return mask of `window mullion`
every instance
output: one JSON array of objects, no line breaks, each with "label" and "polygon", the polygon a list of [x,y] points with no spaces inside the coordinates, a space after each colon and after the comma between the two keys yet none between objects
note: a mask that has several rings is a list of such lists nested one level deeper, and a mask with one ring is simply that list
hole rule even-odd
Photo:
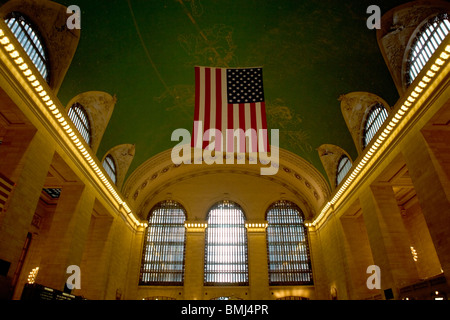
[{"label": "window mullion", "polygon": [[153,208],[148,219],[147,238],[146,238],[142,261],[143,264],[140,283],[144,285],[171,285],[175,284],[179,285],[183,285],[185,238],[184,222],[186,217],[184,209],[177,204],[170,202],[162,202]]},{"label": "window mullion", "polygon": [[304,228],[303,217],[300,209],[293,204],[287,201],[280,201],[275,203],[269,208],[266,216],[269,224],[267,231],[267,246],[270,254],[268,256],[270,285],[289,285],[312,284],[312,280],[304,274],[311,274],[309,253],[307,250],[307,240],[306,229]]}]

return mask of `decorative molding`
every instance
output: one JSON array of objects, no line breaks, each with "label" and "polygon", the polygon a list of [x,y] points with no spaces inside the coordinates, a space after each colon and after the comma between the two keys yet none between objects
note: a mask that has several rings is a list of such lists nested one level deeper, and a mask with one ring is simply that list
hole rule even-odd
[{"label": "decorative molding", "polygon": [[163,193],[167,188],[180,182],[202,176],[216,174],[220,173],[229,175],[230,174],[234,174],[250,176],[265,179],[277,183],[290,191],[297,197],[296,200],[301,203],[306,210],[305,214],[309,217],[313,217],[316,211],[309,201],[304,197],[302,193],[297,190],[289,184],[272,177],[262,176],[259,173],[242,170],[218,169],[208,169],[189,174],[185,174],[175,179],[168,181],[147,193],[145,198],[140,203],[136,212],[138,216],[143,217],[148,210],[150,205],[154,198]]},{"label": "decorative molding", "polygon": [[[280,164],[274,164],[281,168],[275,176],[261,176],[259,170],[259,165],[252,165],[248,164],[242,165],[205,165],[184,164],[176,165],[171,162],[171,150],[165,151],[151,158],[144,163],[131,174],[124,185],[123,190],[124,195],[130,205],[141,215],[153,198],[165,190],[164,189],[181,181],[203,175],[217,173],[224,173],[248,175],[272,181],[281,185],[291,191],[305,207],[308,216],[313,216],[317,211],[326,201],[330,194],[330,188],[324,177],[308,162],[300,157],[284,149],[279,149],[279,154]],[[248,153],[246,156],[248,162]]]},{"label": "decorative molding", "polygon": [[[240,174],[259,178],[271,181],[280,185],[292,192],[296,197],[295,201],[301,203],[307,217],[313,217],[317,211],[328,199],[330,192],[328,184],[320,173],[310,164],[303,159],[285,150],[280,149],[281,170],[274,176],[260,176],[259,165],[224,165],[201,165],[187,164],[176,165],[171,162],[170,155],[171,150],[166,151],[150,159],[133,172],[124,185],[123,191],[128,203],[132,206],[139,216],[143,217],[150,203],[167,188],[177,183],[203,175],[220,173],[231,174]],[[131,185],[134,180],[135,186]]]}]

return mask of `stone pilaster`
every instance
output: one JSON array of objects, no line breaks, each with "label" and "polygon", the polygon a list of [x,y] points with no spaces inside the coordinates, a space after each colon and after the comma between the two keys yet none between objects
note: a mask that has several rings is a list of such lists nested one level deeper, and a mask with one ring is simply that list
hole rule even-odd
[{"label": "stone pilaster", "polygon": [[370,245],[373,256],[374,264],[380,267],[381,277],[381,290],[392,289],[394,298],[398,297],[398,288],[415,282],[419,279],[411,252],[409,238],[407,231],[403,223],[398,205],[391,185],[387,183],[377,183],[362,192],[360,196],[360,200],[364,221],[367,231]]},{"label": "stone pilaster", "polygon": [[265,300],[269,299],[269,287],[268,264],[267,250],[266,235],[267,221],[253,221],[246,223],[247,230],[249,278],[250,300]]},{"label": "stone pilaster", "polygon": [[196,221],[186,221],[186,237],[185,260],[185,266],[184,287],[189,289],[185,291],[184,299],[189,300],[199,300],[203,299],[204,270],[205,248],[205,234],[206,222]]},{"label": "stone pilaster", "polygon": [[91,223],[88,238],[86,243],[81,266],[80,266],[82,275],[81,282],[81,291],[75,291],[74,294],[83,296],[92,300],[104,300],[105,296],[106,286],[109,274],[109,260],[111,255],[112,243],[112,231],[113,217],[93,217],[91,219]]},{"label": "stone pilaster", "polygon": [[[443,271],[447,277],[450,276],[450,204],[448,194],[449,179],[448,178],[448,162],[445,166],[445,155],[436,156],[433,152],[434,148],[430,148],[428,141],[431,142],[431,136],[426,141],[422,135],[418,133],[402,151],[415,190],[431,237]],[[441,141],[441,145],[448,145],[448,141]],[[436,141],[431,145],[437,146]]]},{"label": "stone pilaster", "polygon": [[[8,208],[6,212],[0,213],[0,259],[10,263],[9,270],[7,276],[10,279],[14,276],[30,226],[38,204],[40,195],[42,191],[53,156],[54,150],[53,146],[48,143],[43,135],[38,132],[29,140],[28,134],[25,138],[18,134],[17,139],[19,140],[26,139],[29,143],[15,141],[11,140],[9,145],[2,145],[0,149],[2,150],[0,158],[0,170],[5,169],[5,174],[12,179],[15,184],[13,191],[10,196]],[[7,153],[11,150],[11,154],[4,159],[3,152]],[[21,148],[25,148],[25,153]]]},{"label": "stone pilaster", "polygon": [[[85,245],[88,235],[95,197],[89,187],[78,185],[65,185],[62,190],[54,215],[51,227],[48,234],[39,272],[36,282],[43,285],[59,290],[63,290],[67,279],[71,275],[66,273],[69,266],[73,265],[80,266]],[[81,269],[81,283],[83,283],[83,272]]]}]

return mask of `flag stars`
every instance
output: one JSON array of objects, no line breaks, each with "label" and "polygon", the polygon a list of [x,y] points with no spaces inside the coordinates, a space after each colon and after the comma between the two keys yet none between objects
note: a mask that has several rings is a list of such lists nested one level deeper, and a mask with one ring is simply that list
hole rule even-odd
[{"label": "flag stars", "polygon": [[227,91],[233,93],[229,95],[228,103],[232,104],[254,102],[260,102],[264,101],[264,96],[262,82],[262,68],[253,68],[251,69],[227,69],[227,76],[230,81],[227,81],[228,85]]}]

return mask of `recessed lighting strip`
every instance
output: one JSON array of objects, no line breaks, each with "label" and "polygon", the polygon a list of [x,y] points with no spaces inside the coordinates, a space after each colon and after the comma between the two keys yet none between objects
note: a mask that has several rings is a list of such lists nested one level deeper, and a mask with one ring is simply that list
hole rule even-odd
[{"label": "recessed lighting strip", "polygon": [[200,223],[186,222],[185,224],[185,228],[203,228],[203,229],[207,227],[207,223]]},{"label": "recessed lighting strip", "polygon": [[50,98],[52,94],[47,84],[42,77],[33,64],[28,65],[29,57],[22,54],[22,48],[16,50],[16,40],[5,27],[0,27],[0,45],[6,52],[12,62],[30,85],[34,92],[36,97],[40,100],[51,115],[59,124],[78,151],[86,161],[95,174],[100,180],[116,201],[118,205],[119,210],[122,208],[137,227],[146,227],[146,223],[142,223],[138,221],[126,202],[123,200],[114,187],[107,178],[95,159],[91,155],[85,146],[83,140],[79,137],[77,133],[70,124],[70,120],[66,119],[54,101],[58,100]]},{"label": "recessed lighting strip", "polygon": [[355,180],[361,173],[369,168],[368,164],[373,158],[376,152],[380,150],[382,147],[386,148],[386,142],[392,135],[394,130],[409,112],[422,95],[424,90],[432,83],[433,78],[435,78],[438,72],[447,65],[450,57],[450,50],[449,37],[444,41],[448,44],[441,46],[444,48],[440,53],[436,53],[433,57],[434,61],[423,75],[421,79],[417,78],[411,86],[410,94],[404,100],[397,112],[390,118],[390,122],[385,126],[384,130],[379,133],[377,139],[365,153],[362,158],[342,185],[335,193],[333,198],[325,204],[320,213],[314,221],[310,223],[304,223],[308,227],[313,227],[320,226],[328,217],[331,213],[330,208],[336,204],[344,193],[350,188]]},{"label": "recessed lighting strip", "polygon": [[268,227],[268,223],[266,222],[264,223],[245,223],[245,227],[248,228],[266,228]]}]

